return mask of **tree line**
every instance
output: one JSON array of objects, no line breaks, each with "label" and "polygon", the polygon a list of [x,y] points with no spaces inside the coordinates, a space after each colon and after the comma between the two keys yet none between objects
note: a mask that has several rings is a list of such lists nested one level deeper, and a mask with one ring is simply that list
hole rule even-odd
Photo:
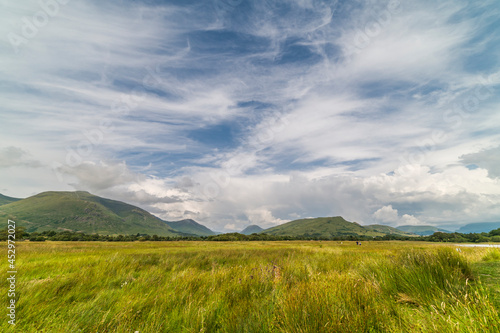
[{"label": "tree line", "polygon": [[[311,235],[307,234],[300,236],[283,236],[271,235],[263,233],[257,234],[245,235],[238,233],[231,233],[209,236],[197,236],[193,235],[177,236],[167,236],[151,235],[138,233],[134,235],[111,235],[89,234],[80,232],[66,231],[58,231],[28,232],[22,227],[16,228],[16,240],[43,241],[93,241],[116,242],[145,241],[279,241],[302,240],[364,241],[373,240],[381,241],[388,240],[413,241],[442,242],[467,243],[500,242],[500,228],[486,233],[468,233],[470,234],[436,232],[432,235],[427,236],[413,237],[390,234],[389,235],[373,237],[353,234],[346,234],[338,236],[327,237],[316,234]],[[0,231],[0,241],[5,241],[8,237],[8,231],[6,227],[4,230]]]}]

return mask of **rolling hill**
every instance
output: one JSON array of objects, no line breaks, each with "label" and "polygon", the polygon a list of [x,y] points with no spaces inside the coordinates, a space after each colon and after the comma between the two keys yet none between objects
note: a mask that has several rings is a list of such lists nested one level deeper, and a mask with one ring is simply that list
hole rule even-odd
[{"label": "rolling hill", "polygon": [[169,222],[171,221],[163,221],[172,228],[178,231],[183,233],[188,234],[199,236],[205,236],[216,235],[216,233],[208,228],[202,225],[191,219],[184,219],[186,220],[175,221]]},{"label": "rolling hill", "polygon": [[249,225],[241,231],[239,233],[246,235],[250,235],[254,233],[258,233],[263,231],[264,229],[257,225]]},{"label": "rolling hill", "polygon": [[326,237],[345,236],[367,236],[371,237],[382,236],[389,234],[395,234],[409,236],[409,234],[387,226],[374,225],[365,227],[353,222],[349,222],[338,215],[337,217],[326,217],[307,219],[302,219],[296,220],[262,231],[261,233],[284,236]]},{"label": "rolling hill", "polygon": [[0,194],[0,206],[3,205],[18,201],[23,199],[10,197]]},{"label": "rolling hill", "polygon": [[372,231],[382,233],[388,235],[399,235],[404,236],[415,237],[419,235],[417,234],[397,229],[398,228],[391,227],[386,225],[382,225],[376,224],[375,225],[371,225],[363,226],[365,228]]},{"label": "rolling hill", "polygon": [[402,231],[411,233],[422,236],[426,236],[431,235],[437,232],[451,233],[450,231],[433,226],[427,225],[402,225],[404,226],[399,226],[395,229],[398,229]]},{"label": "rolling hill", "polygon": [[44,192],[31,197],[0,206],[0,217],[14,219],[18,226],[25,226],[28,232],[51,230],[64,230],[79,231],[87,233],[96,233],[105,235],[128,234],[140,233],[144,234],[168,236],[179,236],[183,234],[173,229],[162,220],[139,208],[122,202],[99,197],[86,192],[79,191],[75,192]]}]

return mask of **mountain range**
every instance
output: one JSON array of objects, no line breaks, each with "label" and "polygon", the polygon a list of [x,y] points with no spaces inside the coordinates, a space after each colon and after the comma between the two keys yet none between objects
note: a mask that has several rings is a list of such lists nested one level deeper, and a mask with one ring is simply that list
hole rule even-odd
[{"label": "mountain range", "polygon": [[[138,207],[122,202],[96,196],[84,191],[68,192],[57,192],[53,191],[41,193],[24,199],[13,198],[0,194],[0,219],[11,219],[16,221],[18,226],[25,227],[28,232],[40,232],[48,230],[96,233],[104,235],[133,234],[144,234],[175,237],[182,236],[209,236],[220,234],[191,219],[187,219],[179,221],[165,221]],[[250,225],[239,233],[243,234],[264,233],[271,235],[312,237],[363,236],[375,237],[389,235],[413,236],[424,235],[430,235],[437,231],[444,232],[450,231],[431,226],[402,226],[395,228],[384,225],[371,225],[363,226],[355,222],[350,222],[338,216],[294,220],[268,229],[264,229],[256,225]],[[500,223],[477,223],[464,226],[458,232],[466,233],[473,232],[487,232],[494,229],[500,228]]]},{"label": "mountain range", "polygon": [[426,236],[431,235],[437,232],[451,233],[451,231],[435,227],[436,226],[424,225],[405,225],[396,227],[399,230],[415,234],[422,236]]},{"label": "mountain range", "polygon": [[325,217],[294,220],[266,230],[261,232],[272,235],[285,236],[325,237],[346,236],[367,236],[371,237],[382,236],[389,234],[409,236],[417,236],[388,226],[376,225],[362,226],[355,222],[350,222],[339,216],[335,217]]},{"label": "mountain range", "polygon": [[0,217],[14,219],[17,226],[25,227],[28,232],[39,232],[49,230],[59,230],[78,231],[87,233],[110,234],[127,234],[146,233],[151,235],[155,234],[165,236],[181,236],[183,233],[173,229],[162,220],[154,216],[148,212],[137,207],[118,201],[102,198],[83,191],[75,192],[44,192],[28,198],[11,202],[0,206]]},{"label": "mountain range", "polygon": [[463,226],[456,231],[459,233],[465,233],[463,234],[472,233],[476,233],[489,232],[496,229],[500,228],[500,222],[480,222],[478,223],[474,223]]}]

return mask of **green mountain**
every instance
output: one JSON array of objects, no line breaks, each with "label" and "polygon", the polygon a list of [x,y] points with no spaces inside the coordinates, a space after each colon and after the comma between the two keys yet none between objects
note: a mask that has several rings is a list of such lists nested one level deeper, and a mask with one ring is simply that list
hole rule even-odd
[{"label": "green mountain", "polygon": [[250,235],[254,233],[258,233],[263,231],[264,229],[257,225],[250,225],[248,226],[240,232],[239,233],[246,235]]},{"label": "green mountain", "polygon": [[364,227],[364,228],[372,231],[381,233],[389,235],[399,235],[404,236],[415,237],[419,234],[416,234],[412,232],[405,231],[400,229],[388,226],[375,224],[375,225],[362,226]]},{"label": "green mountain", "polygon": [[399,226],[395,229],[398,229],[402,231],[411,233],[422,236],[426,236],[434,234],[435,232],[439,232],[450,233],[450,231],[433,226],[427,225],[402,225],[404,226]]},{"label": "green mountain", "polygon": [[178,231],[183,233],[188,234],[199,236],[205,236],[216,235],[216,233],[204,226],[198,223],[191,219],[187,219],[179,221],[171,221],[173,222],[166,221],[164,222],[172,228]]},{"label": "green mountain", "polygon": [[0,194],[0,206],[3,205],[11,203],[17,201],[21,200],[21,199],[10,197]]},{"label": "green mountain", "polygon": [[66,230],[113,235],[120,234],[136,234],[136,233],[167,236],[178,236],[182,234],[173,229],[160,219],[137,207],[122,202],[99,197],[86,192],[44,192],[34,196],[4,205],[0,206],[0,218],[9,218],[15,221],[17,226],[25,226],[28,232],[51,230]]},{"label": "green mountain", "polygon": [[338,215],[337,217],[326,217],[296,220],[262,231],[264,233],[273,235],[290,236],[321,237],[350,236],[371,236],[369,237],[383,236],[389,234],[398,234],[408,236],[408,234],[387,226],[380,226],[376,225],[364,227],[354,222],[349,222]]},{"label": "green mountain", "polygon": [[458,233],[465,233],[463,234],[472,233],[478,233],[487,232],[500,228],[500,222],[480,222],[478,223],[474,223],[468,224],[464,226],[457,230]]}]

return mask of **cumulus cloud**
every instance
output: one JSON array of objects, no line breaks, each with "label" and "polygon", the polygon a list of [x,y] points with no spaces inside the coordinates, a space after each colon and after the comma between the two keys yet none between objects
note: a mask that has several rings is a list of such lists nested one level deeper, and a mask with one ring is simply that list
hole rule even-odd
[{"label": "cumulus cloud", "polygon": [[244,212],[250,224],[258,225],[265,228],[278,225],[289,221],[288,220],[284,220],[277,218],[273,216],[271,210],[264,207],[258,207],[260,208],[249,209]]},{"label": "cumulus cloud", "polygon": [[405,213],[402,217],[398,215],[398,210],[393,208],[391,204],[383,207],[379,209],[374,213],[373,212],[373,217],[378,221],[384,224],[392,225],[396,226],[401,225],[417,225],[422,223],[418,219],[413,216]]},{"label": "cumulus cloud", "polygon": [[315,216],[342,216],[349,220],[365,224],[381,223],[390,225],[455,223],[457,226],[471,221],[492,221],[499,214],[500,192],[499,181],[488,177],[487,171],[480,169],[472,170],[459,166],[452,167],[442,171],[432,171],[427,167],[415,165],[401,168],[390,174],[383,174],[366,177],[350,175],[326,175],[317,176],[318,172],[293,173],[289,175],[246,175],[230,176],[225,182],[217,182],[207,174],[198,175],[197,181],[190,182],[188,187],[182,189],[174,188],[181,199],[177,202],[156,204],[159,214],[167,219],[192,218],[206,224],[216,230],[223,230],[227,224],[235,224],[239,226],[254,224],[269,227],[294,219]]},{"label": "cumulus cloud", "polygon": [[399,218],[397,209],[393,209],[392,205],[388,205],[381,208],[376,211],[373,215],[375,219],[385,223],[393,223],[397,222]]},{"label": "cumulus cloud", "polygon": [[401,219],[400,225],[417,225],[422,224],[418,219],[411,215],[405,214],[404,214]]}]

